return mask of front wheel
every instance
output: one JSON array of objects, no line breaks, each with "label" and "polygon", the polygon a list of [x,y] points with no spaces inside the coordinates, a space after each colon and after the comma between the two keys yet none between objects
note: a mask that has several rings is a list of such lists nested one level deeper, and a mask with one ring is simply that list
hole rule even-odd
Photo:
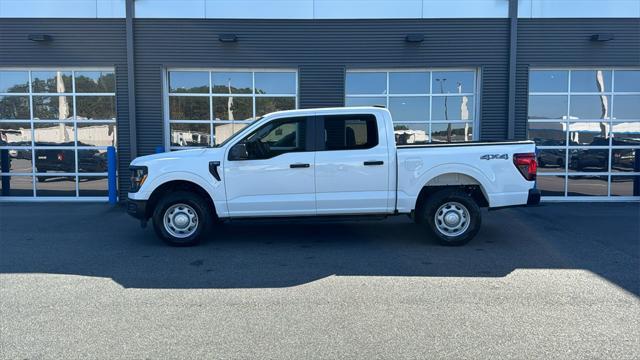
[{"label": "front wheel", "polygon": [[153,223],[155,232],[162,240],[171,245],[176,246],[189,246],[197,244],[203,237],[211,223],[212,217],[211,212],[207,203],[202,197],[194,193],[186,191],[177,191],[168,194],[161,198],[154,210],[153,217]]},{"label": "front wheel", "polygon": [[421,221],[440,244],[450,246],[459,246],[467,243],[478,233],[481,223],[481,214],[479,206],[470,195],[462,191],[454,189],[444,189],[431,195],[427,199],[421,215]]}]

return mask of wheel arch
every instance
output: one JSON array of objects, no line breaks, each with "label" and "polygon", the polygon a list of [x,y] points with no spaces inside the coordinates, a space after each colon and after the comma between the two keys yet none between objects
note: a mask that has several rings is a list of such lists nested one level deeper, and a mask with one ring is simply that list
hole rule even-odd
[{"label": "wheel arch", "polygon": [[179,190],[194,192],[203,198],[209,206],[213,215],[217,217],[216,208],[213,199],[207,190],[200,185],[192,181],[186,180],[169,180],[155,187],[150,196],[147,202],[147,205],[145,210],[145,214],[147,218],[151,217],[155,208],[162,196],[168,193]]},{"label": "wheel arch", "polygon": [[431,195],[441,190],[454,188],[460,190],[469,194],[480,207],[489,207],[490,203],[485,185],[474,176],[461,172],[444,172],[432,177],[424,183],[417,197],[414,205],[414,209],[417,213],[425,203],[426,199]]}]

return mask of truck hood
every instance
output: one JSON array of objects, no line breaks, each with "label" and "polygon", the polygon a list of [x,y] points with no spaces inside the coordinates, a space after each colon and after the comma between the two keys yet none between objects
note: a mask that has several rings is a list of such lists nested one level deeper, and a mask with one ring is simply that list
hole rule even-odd
[{"label": "truck hood", "polygon": [[144,166],[154,164],[160,165],[161,163],[178,161],[202,156],[206,152],[208,152],[210,158],[221,158],[224,151],[218,148],[204,148],[202,149],[193,149],[167,152],[156,154],[138,157],[131,162],[131,166]]}]

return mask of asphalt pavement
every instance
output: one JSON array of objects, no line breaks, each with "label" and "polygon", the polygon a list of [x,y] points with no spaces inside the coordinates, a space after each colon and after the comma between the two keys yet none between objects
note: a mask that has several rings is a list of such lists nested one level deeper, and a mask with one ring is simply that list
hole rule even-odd
[{"label": "asphalt pavement", "polygon": [[222,224],[200,247],[171,248],[156,239],[151,228],[143,229],[120,208],[101,204],[32,204],[0,203],[0,359],[203,359],[207,358],[282,359],[410,359],[557,358],[640,359],[640,203],[546,203],[538,207],[485,212],[483,226],[477,237],[465,247],[440,247],[405,216],[377,222],[238,222]]}]

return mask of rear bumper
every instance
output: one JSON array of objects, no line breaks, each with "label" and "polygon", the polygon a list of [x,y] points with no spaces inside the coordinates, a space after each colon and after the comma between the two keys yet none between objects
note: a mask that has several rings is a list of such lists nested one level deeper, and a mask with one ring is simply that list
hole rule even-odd
[{"label": "rear bumper", "polygon": [[541,194],[539,190],[534,188],[535,189],[530,189],[529,192],[527,201],[527,205],[536,205],[540,204]]},{"label": "rear bumper", "polygon": [[127,204],[127,213],[136,219],[145,220],[147,219],[146,213],[146,209],[147,201],[145,200],[136,200],[128,199]]}]

